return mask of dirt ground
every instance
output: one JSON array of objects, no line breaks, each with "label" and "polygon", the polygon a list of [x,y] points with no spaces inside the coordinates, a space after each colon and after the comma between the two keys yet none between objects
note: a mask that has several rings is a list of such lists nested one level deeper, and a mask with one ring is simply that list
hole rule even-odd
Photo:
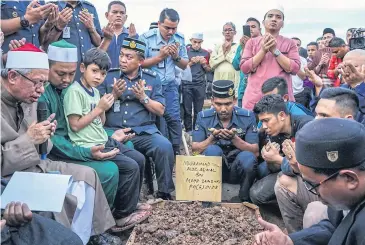
[{"label": "dirt ground", "polygon": [[252,244],[254,235],[262,230],[255,217],[253,211],[248,208],[236,209],[217,206],[208,208],[203,207],[197,203],[188,204],[184,203],[166,203],[163,208],[156,208],[151,216],[146,223],[141,224],[136,227],[136,238],[135,245],[176,245],[180,244],[209,245],[244,245]]}]

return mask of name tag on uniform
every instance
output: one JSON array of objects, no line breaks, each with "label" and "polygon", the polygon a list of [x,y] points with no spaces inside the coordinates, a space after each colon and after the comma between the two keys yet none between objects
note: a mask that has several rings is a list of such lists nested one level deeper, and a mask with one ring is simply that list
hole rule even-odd
[{"label": "name tag on uniform", "polygon": [[165,68],[165,60],[164,60],[159,63],[158,64],[158,68],[160,69]]},{"label": "name tag on uniform", "polygon": [[70,31],[70,27],[65,27],[63,30],[63,38],[65,39],[69,39],[71,36]]},{"label": "name tag on uniform", "polygon": [[120,100],[116,100],[114,103],[113,110],[115,112],[120,112]]}]

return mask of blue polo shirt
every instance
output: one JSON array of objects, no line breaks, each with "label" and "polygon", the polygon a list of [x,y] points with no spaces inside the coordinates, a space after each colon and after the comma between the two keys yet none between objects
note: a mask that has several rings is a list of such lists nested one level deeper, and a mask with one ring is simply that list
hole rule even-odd
[{"label": "blue polo shirt", "polygon": [[[228,129],[236,128],[237,134],[240,138],[248,143],[253,144],[258,144],[259,141],[255,115],[253,112],[238,107],[234,107],[231,120],[227,128]],[[223,129],[223,126],[220,121],[216,111],[213,107],[212,109],[204,110],[199,112],[195,128],[193,132],[193,142],[201,142],[207,139],[212,133],[209,129],[212,128],[219,129]],[[215,144],[221,147],[224,151],[229,150],[234,150],[236,149],[232,142],[227,140],[219,139]]]},{"label": "blue polo shirt", "polygon": [[[123,31],[118,36],[114,35],[111,43],[110,44],[108,49],[107,52],[111,60],[112,64],[111,68],[119,68],[119,59],[120,53],[124,39],[129,36],[129,31],[127,28],[123,27]],[[137,35],[137,36],[133,38],[137,38],[138,40],[138,33]]]},{"label": "blue polo shirt", "polygon": [[[146,47],[145,54],[146,59],[159,55],[160,49],[163,45],[164,46],[176,43],[180,43],[179,50],[179,56],[183,59],[188,59],[187,50],[186,51],[184,36],[179,33],[175,33],[168,41],[164,41],[158,29],[157,29],[152,29],[140,36],[140,40],[146,43]],[[158,64],[151,67],[150,68],[157,73],[163,85],[165,85],[170,82],[175,81],[175,63],[171,57],[172,56],[168,56],[167,58]]]},{"label": "blue polo shirt", "polygon": [[[22,28],[18,30],[18,31],[14,33],[4,37],[4,42],[2,46],[3,53],[7,53],[9,50],[9,44],[11,40],[19,40],[26,37],[26,42],[31,43],[38,47],[40,46],[39,35],[39,31],[41,27],[44,23],[44,21],[39,21],[38,23],[30,25],[28,28]],[[27,6],[29,5],[31,1],[1,1],[1,19],[3,20],[21,17],[25,15]],[[43,1],[39,1],[40,5],[44,5],[46,3]]]},{"label": "blue polo shirt", "polygon": [[109,71],[104,83],[98,87],[101,95],[112,92],[114,82],[114,78],[120,78],[125,80],[127,85],[127,89],[115,103],[110,110],[106,112],[106,121],[104,127],[115,130],[122,128],[131,128],[138,135],[145,133],[151,134],[159,132],[155,124],[156,119],[156,115],[147,110],[143,104],[137,99],[131,89],[132,86],[141,79],[145,81],[145,93],[151,100],[155,100],[165,106],[165,100],[162,94],[162,85],[156,73],[147,69],[141,69],[136,77],[132,79],[130,79],[118,69],[114,69]]}]

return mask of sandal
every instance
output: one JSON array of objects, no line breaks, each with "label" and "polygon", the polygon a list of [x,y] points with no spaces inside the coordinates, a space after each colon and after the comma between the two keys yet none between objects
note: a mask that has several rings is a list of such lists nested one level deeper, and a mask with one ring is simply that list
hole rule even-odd
[{"label": "sandal", "polygon": [[116,233],[121,232],[127,230],[144,221],[151,215],[151,213],[147,211],[137,211],[124,218],[123,218],[116,220],[116,226],[115,226],[111,228],[111,232]]},{"label": "sandal", "polygon": [[138,203],[136,207],[136,210],[145,211],[150,211],[152,210],[152,206],[146,203]]}]

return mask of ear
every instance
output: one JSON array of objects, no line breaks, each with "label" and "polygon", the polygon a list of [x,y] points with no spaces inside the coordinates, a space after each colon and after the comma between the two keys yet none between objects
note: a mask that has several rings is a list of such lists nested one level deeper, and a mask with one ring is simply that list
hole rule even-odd
[{"label": "ear", "polygon": [[105,16],[107,20],[109,15],[108,12],[105,12]]},{"label": "ear", "polygon": [[351,170],[341,170],[339,173],[339,177],[343,178],[345,180],[347,188],[350,190],[354,190],[358,187],[360,183],[359,179],[360,179],[356,172],[355,172]]},{"label": "ear", "polygon": [[354,115],[347,115],[343,118],[354,120],[355,120],[353,116]]},{"label": "ear", "polygon": [[279,121],[281,121],[285,120],[286,116],[287,116],[285,112],[283,111],[279,112],[278,115]]},{"label": "ear", "polygon": [[287,94],[286,93],[283,97],[283,99],[285,102],[289,101],[289,95]]},{"label": "ear", "polygon": [[128,18],[128,15],[125,15],[125,22]]},{"label": "ear", "polygon": [[283,24],[281,28],[284,28],[284,21]]},{"label": "ear", "polygon": [[14,71],[15,70],[10,70],[8,73],[8,82],[13,85],[16,84],[17,77],[21,76]]},{"label": "ear", "polygon": [[85,72],[86,68],[83,62],[82,64],[81,62],[80,67],[80,72],[83,73]]}]

